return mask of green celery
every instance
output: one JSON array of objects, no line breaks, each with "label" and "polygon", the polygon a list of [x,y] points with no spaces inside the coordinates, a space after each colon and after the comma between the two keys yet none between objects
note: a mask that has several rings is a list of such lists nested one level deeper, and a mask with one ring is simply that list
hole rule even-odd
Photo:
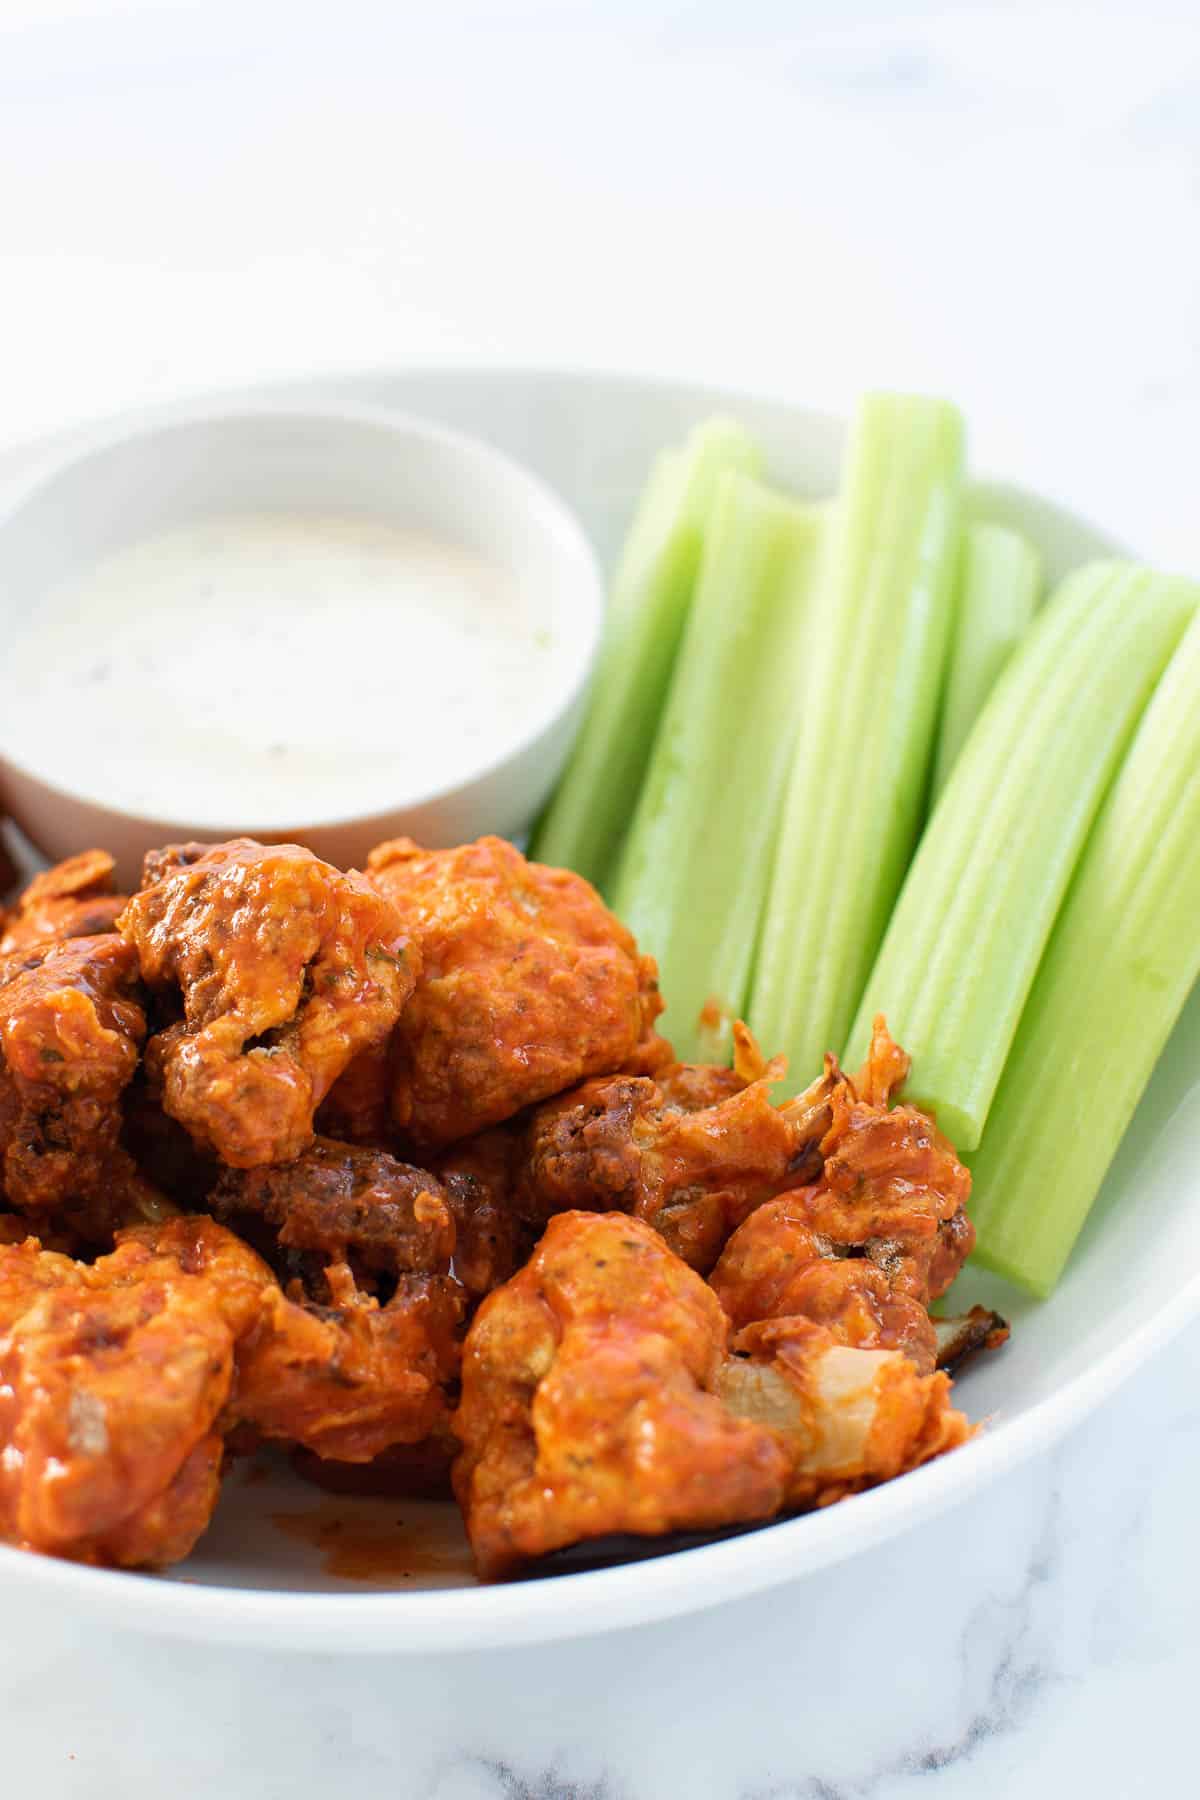
[{"label": "green celery", "polygon": [[529,854],[540,861],[570,867],[599,885],[606,880],[646,767],[694,588],[704,529],[719,476],[730,467],[756,474],[761,460],[757,448],[737,423],[715,418],[695,430],[682,450],[660,456],[652,470],[614,576],[600,658],[584,721],[562,777],[533,833]]},{"label": "green celery", "polygon": [[978,1260],[1041,1297],[1049,1296],[1059,1276],[1159,1055],[1200,970],[1200,621],[1197,617],[1187,631],[1143,716],[1129,753],[1094,826],[1035,980],[996,1094],[981,1147],[971,1159]]},{"label": "green celery", "polygon": [[964,535],[962,572],[934,766],[932,796],[939,796],[992,688],[1034,615],[1041,579],[1040,557],[1031,543],[1020,533],[998,524],[980,522],[969,525]]},{"label": "green celery", "polygon": [[960,547],[963,433],[956,409],[935,399],[877,393],[862,401],[851,431],[825,571],[812,610],[808,666],[796,698],[801,724],[783,804],[778,844],[757,949],[748,1020],[769,1053],[787,1052],[791,1092],[804,1085],[846,1034],[912,851],[922,814],[951,622],[954,578]]},{"label": "green celery", "polygon": [[1130,565],[1092,563],[1068,577],[1038,617],[1000,679],[927,826],[866,986],[846,1054],[849,1063],[866,1052],[873,1013],[884,1012],[893,1036],[913,1057],[905,1098],[931,1111],[960,1150],[978,1146],[1030,987],[1089,828],[1147,701],[1191,617],[1196,593],[1187,583]]},{"label": "green celery", "polygon": [[754,933],[767,880],[778,809],[799,723],[796,699],[804,669],[808,595],[821,541],[821,510],[787,501],[739,472],[727,472],[718,485],[693,601],[654,748],[612,888],[613,908],[657,959],[668,1010],[662,1025],[683,1060],[728,1060],[732,1021],[744,1010]]}]

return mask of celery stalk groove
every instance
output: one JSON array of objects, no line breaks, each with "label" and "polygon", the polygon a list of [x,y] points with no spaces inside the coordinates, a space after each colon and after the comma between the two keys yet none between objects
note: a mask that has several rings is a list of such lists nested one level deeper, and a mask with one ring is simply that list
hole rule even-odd
[{"label": "celery stalk groove", "polygon": [[1196,618],[1182,641],[1146,711],[1130,751],[1094,826],[1033,987],[977,1154],[971,1158],[978,1260],[1043,1297],[1051,1293],[1165,1042],[1200,972],[1200,622]]},{"label": "celery stalk groove", "polygon": [[1034,615],[1040,581],[1040,555],[1025,537],[1007,527],[982,521],[968,525],[964,535],[962,572],[931,788],[934,799],[940,795],[992,688]]},{"label": "celery stalk groove", "polygon": [[715,419],[697,429],[682,450],[660,456],[647,483],[613,580],[600,658],[583,724],[560,782],[534,831],[529,853],[541,861],[572,868],[600,886],[607,877],[646,766],[694,588],[704,530],[719,475],[729,467],[756,473],[760,454],[743,430],[733,422]]},{"label": "celery stalk groove", "polygon": [[892,1033],[913,1058],[905,1098],[932,1111],[959,1149],[977,1147],[1037,966],[1092,821],[1150,695],[1190,619],[1196,598],[1191,584],[1129,565],[1091,564],[1069,576],[1036,621],[993,692],[924,834],[867,984],[846,1055],[849,1063],[866,1049],[873,1012],[885,1011]]},{"label": "celery stalk groove", "polygon": [[755,929],[767,880],[779,801],[799,722],[797,700],[804,665],[808,594],[821,542],[821,510],[784,500],[745,475],[730,471],[720,478],[692,605],[650,763],[612,888],[613,908],[657,960],[668,1009],[662,1024],[682,1060],[728,1060],[732,1020],[744,1011]]},{"label": "celery stalk groove", "polygon": [[789,1057],[788,1089],[796,1091],[818,1070],[825,1050],[839,1048],[851,1021],[920,826],[945,663],[959,547],[963,448],[961,419],[953,407],[934,399],[877,393],[862,401],[851,431],[825,571],[813,604],[807,674],[797,698],[801,726],[783,803],[778,843],[758,943],[748,1020],[770,1054],[783,1050]]}]

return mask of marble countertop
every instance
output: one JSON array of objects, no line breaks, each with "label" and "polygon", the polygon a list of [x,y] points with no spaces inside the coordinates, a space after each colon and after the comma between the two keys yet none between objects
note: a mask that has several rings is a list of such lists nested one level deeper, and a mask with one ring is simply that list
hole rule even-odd
[{"label": "marble countertop", "polygon": [[[371,0],[8,0],[0,17],[0,160],[6,182],[0,446],[91,414],[219,382],[425,357],[493,356],[683,374],[774,390],[838,409],[871,382],[946,390],[968,410],[977,461],[1061,496],[1156,558],[1200,570],[1194,422],[1200,414],[1200,35],[1193,0],[995,0],[995,4],[720,0],[443,0],[435,7]],[[312,1800],[333,1788],[424,1800],[983,1800],[1008,1795],[1184,1793],[1200,1664],[1200,1583],[1192,1522],[1200,1465],[1200,1326],[1194,1327],[1057,1450],[929,1527],[772,1595],[638,1632],[496,1657],[276,1658],[100,1635],[7,1605],[0,1645],[0,1722],[8,1787],[37,1797]]]}]

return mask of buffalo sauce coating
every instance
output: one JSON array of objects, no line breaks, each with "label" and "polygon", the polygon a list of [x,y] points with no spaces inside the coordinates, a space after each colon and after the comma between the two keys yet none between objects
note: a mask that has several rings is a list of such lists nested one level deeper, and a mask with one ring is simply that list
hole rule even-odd
[{"label": "buffalo sauce coating", "polygon": [[665,1049],[652,1028],[662,1008],[654,959],[639,955],[635,941],[587,882],[571,872],[528,862],[510,843],[491,836],[447,851],[425,851],[405,838],[378,846],[368,859],[368,878],[394,906],[421,959],[421,970],[393,1037],[392,1115],[395,1126],[417,1146],[435,1149],[478,1132],[592,1074],[661,1060]]},{"label": "buffalo sauce coating", "polygon": [[470,1576],[473,1562],[459,1513],[452,1504],[428,1505],[403,1512],[343,1501],[306,1509],[273,1512],[272,1521],[282,1533],[320,1552],[324,1573],[344,1580],[385,1584],[431,1575]]}]

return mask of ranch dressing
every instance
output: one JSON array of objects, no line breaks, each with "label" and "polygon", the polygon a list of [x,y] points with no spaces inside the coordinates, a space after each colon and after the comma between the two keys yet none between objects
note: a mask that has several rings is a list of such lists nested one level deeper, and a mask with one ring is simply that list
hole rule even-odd
[{"label": "ranch dressing", "polygon": [[126,811],[251,828],[344,818],[394,806],[452,784],[525,734],[550,683],[560,685],[566,651],[540,601],[525,593],[509,571],[454,543],[367,517],[280,513],[224,514],[168,529],[107,554],[41,599],[19,629],[3,661],[4,736],[36,775]]}]

